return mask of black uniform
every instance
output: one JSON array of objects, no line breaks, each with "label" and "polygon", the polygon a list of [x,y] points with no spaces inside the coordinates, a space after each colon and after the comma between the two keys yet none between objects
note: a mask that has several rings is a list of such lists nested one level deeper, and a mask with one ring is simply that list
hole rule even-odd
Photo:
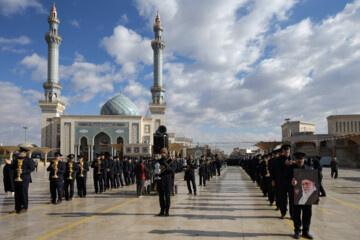
[{"label": "black uniform", "polygon": [[83,177],[79,176],[81,175],[81,172],[80,163],[78,164],[79,168],[78,172],[76,174],[76,178],[78,194],[79,197],[86,197],[87,192],[86,190],[87,172],[89,171],[89,167],[88,163],[84,161],[83,169],[82,171]]},{"label": "black uniform", "polygon": [[190,183],[191,182],[195,196],[197,193],[195,178],[195,173],[196,165],[194,160],[191,161],[189,161],[187,167],[185,168],[185,172],[184,179],[186,180],[189,193],[190,194],[192,194],[192,191]]},{"label": "black uniform", "polygon": [[28,192],[29,184],[31,181],[31,172],[34,171],[34,160],[28,157],[24,157],[26,158],[23,158],[23,163],[21,168],[22,172],[20,176],[23,181],[14,181],[17,177],[18,162],[18,158],[11,163],[10,168],[12,169],[13,173],[14,186],[15,194],[15,210],[18,212],[23,209],[26,210],[28,209]]},{"label": "black uniform", "polygon": [[12,169],[11,170],[11,165],[7,164],[6,163],[3,169],[3,175],[4,191],[7,192],[14,192],[15,187],[14,186],[14,173]]},{"label": "black uniform", "polygon": [[[106,171],[105,165],[105,161],[103,160],[101,160],[101,162],[100,166],[97,165],[97,159],[94,159],[91,166],[93,169],[93,175],[94,183],[95,193],[102,193],[104,190],[103,175],[104,171]],[[100,175],[99,173],[99,169],[100,167]]]},{"label": "black uniform", "polygon": [[[76,178],[76,174],[78,171],[78,167],[77,163],[73,162],[72,161],[73,166],[72,167],[72,171],[70,175],[70,171],[70,165],[68,161],[66,164],[66,170],[64,174],[64,185],[65,199],[68,200],[72,200],[74,193],[74,183]],[[69,179],[70,176],[71,176],[72,179]],[[69,190],[69,186],[70,188],[70,193]]]},{"label": "black uniform", "polygon": [[[53,204],[60,203],[62,202],[63,194],[63,174],[64,174],[66,170],[66,166],[64,162],[58,161],[57,172],[58,179],[53,177],[55,174],[55,170],[52,166],[53,163],[54,165],[54,161],[52,161],[47,169],[48,172],[49,170],[50,189],[51,197],[51,201]],[[56,192],[58,196],[57,201],[56,200]]]},{"label": "black uniform", "polygon": [[107,174],[107,188],[115,189],[113,188],[115,188],[115,170],[116,172],[115,166],[116,168],[115,163],[115,161],[113,159],[109,158],[108,160],[108,164],[107,169],[108,169]]},{"label": "black uniform", "polygon": [[324,188],[322,184],[323,175],[322,171],[323,167],[321,163],[319,162],[321,161],[314,161],[313,164],[313,168],[318,170],[318,178],[320,191],[319,192],[320,196],[326,196],[326,193]]},{"label": "black uniform", "polygon": [[129,175],[130,168],[130,164],[128,160],[125,160],[123,163],[123,170],[125,182],[126,186],[130,185],[130,173]]},{"label": "black uniform", "polygon": [[161,209],[161,211],[159,215],[167,215],[169,214],[170,202],[170,196],[173,186],[173,175],[175,171],[174,167],[175,167],[173,162],[171,163],[170,164],[171,160],[167,160],[163,158],[162,158],[158,161],[161,167],[160,168],[162,169],[162,173],[159,175],[161,179],[157,181],[157,188],[159,195],[159,201]]},{"label": "black uniform", "polygon": [[199,171],[199,184],[201,187],[202,183],[205,187],[206,185],[206,160],[200,160]]}]

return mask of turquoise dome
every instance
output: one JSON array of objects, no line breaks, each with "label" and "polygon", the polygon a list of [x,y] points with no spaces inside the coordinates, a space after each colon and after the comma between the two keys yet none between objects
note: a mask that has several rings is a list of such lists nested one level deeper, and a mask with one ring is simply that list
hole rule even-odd
[{"label": "turquoise dome", "polygon": [[139,111],[135,104],[129,99],[123,95],[119,94],[111,99],[106,103],[102,106],[100,115],[114,115],[133,116],[140,116],[140,112]]}]

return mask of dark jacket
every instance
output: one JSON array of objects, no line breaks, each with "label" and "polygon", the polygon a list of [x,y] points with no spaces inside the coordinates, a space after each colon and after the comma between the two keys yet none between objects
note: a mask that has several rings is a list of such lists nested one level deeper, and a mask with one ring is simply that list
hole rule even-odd
[{"label": "dark jacket", "polygon": [[[24,181],[32,182],[31,181],[31,172],[34,171],[35,167],[35,163],[34,163],[33,159],[29,158],[30,157],[26,157],[23,159],[23,163],[21,168],[22,170],[22,172],[20,176],[23,180]],[[17,177],[18,161],[18,160],[19,159],[15,159],[11,164],[10,166],[13,172],[13,179],[14,181]]]},{"label": "dark jacket", "polygon": [[188,161],[185,170],[184,180],[188,180],[196,178],[195,177],[195,173],[194,173],[196,168],[197,168],[196,164],[194,160],[190,161]]},{"label": "dark jacket", "polygon": [[66,169],[66,164],[63,162],[59,161],[58,164],[57,169],[57,174],[58,178],[53,178],[53,177],[55,174],[55,170],[56,169],[52,168],[52,163],[53,165],[54,161],[51,161],[49,167],[48,165],[47,171],[49,171],[49,180],[53,182],[59,181],[63,181],[63,174],[65,173]]}]

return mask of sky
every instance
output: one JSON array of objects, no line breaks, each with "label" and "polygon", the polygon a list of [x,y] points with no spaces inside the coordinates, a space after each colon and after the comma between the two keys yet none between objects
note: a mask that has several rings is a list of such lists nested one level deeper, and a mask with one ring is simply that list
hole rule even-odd
[{"label": "sky", "polygon": [[[60,23],[58,33],[63,39],[60,49],[59,83],[63,85],[61,100],[66,104],[65,115],[100,115],[101,105],[120,92],[135,103],[143,116],[150,116],[148,105],[151,100],[150,88],[153,84],[153,53],[150,42],[154,37],[153,26],[158,9],[164,29],[162,37],[165,42],[163,70],[163,83],[166,88],[165,99],[167,104],[166,123],[168,131],[193,139],[194,143],[206,144],[228,151],[235,147],[251,147],[254,142],[281,140],[281,126],[287,117],[294,121],[312,122],[316,124],[316,133],[327,133],[327,116],[339,114],[359,114],[360,86],[360,0],[140,0],[109,0],[103,1],[87,0],[55,1]],[[27,127],[27,141],[40,145],[41,112],[37,101],[44,99],[43,82],[47,82],[47,45],[44,36],[49,30],[47,19],[54,1],[40,0],[0,0],[0,142],[4,145],[16,145],[24,141],[25,133],[23,127]]]}]

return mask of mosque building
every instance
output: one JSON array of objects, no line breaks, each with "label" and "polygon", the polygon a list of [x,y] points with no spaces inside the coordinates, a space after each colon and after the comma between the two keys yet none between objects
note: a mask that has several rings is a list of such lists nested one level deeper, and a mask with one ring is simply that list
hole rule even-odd
[{"label": "mosque building", "polygon": [[43,84],[45,99],[39,101],[39,105],[42,111],[41,118],[41,147],[56,148],[65,156],[71,153],[84,155],[86,159],[91,161],[96,153],[105,152],[109,152],[113,154],[122,154],[128,156],[150,156],[153,142],[153,134],[160,125],[165,125],[166,102],[165,101],[165,88],[162,83],[163,50],[166,44],[162,39],[163,28],[159,14],[157,13],[153,27],[155,38],[151,43],[154,54],[154,69],[153,86],[151,87],[152,101],[149,105],[149,109],[151,114],[150,118],[142,117],[137,107],[130,99],[123,95],[119,94],[111,99],[102,106],[100,115],[63,115],[66,105],[61,102],[61,94],[62,86],[59,82],[59,47],[63,38],[59,35],[58,28],[60,24],[60,20],[57,15],[57,11],[54,4],[48,17],[49,28],[49,32],[45,34],[45,38],[48,45],[48,74],[47,81]]}]

